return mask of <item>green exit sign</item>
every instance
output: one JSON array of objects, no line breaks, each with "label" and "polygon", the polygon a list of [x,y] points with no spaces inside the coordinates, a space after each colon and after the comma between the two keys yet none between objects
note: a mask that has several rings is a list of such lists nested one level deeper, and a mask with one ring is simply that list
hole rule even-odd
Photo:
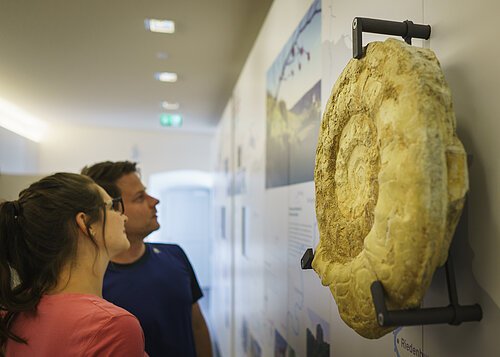
[{"label": "green exit sign", "polygon": [[165,127],[181,127],[182,125],[183,119],[182,121],[182,116],[178,114],[172,114],[162,113],[160,116],[160,124]]}]

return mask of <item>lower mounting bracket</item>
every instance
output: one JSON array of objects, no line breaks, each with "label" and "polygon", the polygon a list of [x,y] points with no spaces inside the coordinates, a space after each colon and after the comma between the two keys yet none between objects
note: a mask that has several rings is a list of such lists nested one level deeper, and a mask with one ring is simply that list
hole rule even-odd
[{"label": "lower mounting bracket", "polygon": [[450,303],[447,307],[419,308],[404,310],[395,310],[391,311],[387,310],[385,302],[385,292],[381,281],[374,281],[370,287],[375,308],[378,324],[383,327],[390,326],[406,326],[436,324],[447,323],[453,325],[458,325],[463,322],[472,321],[480,321],[482,318],[482,307],[478,304],[464,306],[459,304],[458,300],[455,277],[451,253],[450,253],[445,265],[446,271],[446,278]]},{"label": "lower mounting bracket", "polygon": [[[436,324],[447,323],[453,325],[458,325],[463,322],[476,321],[480,321],[483,315],[481,306],[479,304],[469,305],[460,305],[458,299],[455,276],[451,253],[450,251],[445,266],[449,300],[450,304],[446,307],[418,308],[403,310],[387,310],[386,303],[385,291],[381,282],[377,280],[372,283],[370,288],[377,318],[378,324],[383,327],[394,326],[406,326]],[[303,270],[312,269],[312,262],[314,255],[312,248],[308,248],[301,259],[301,266]]]}]

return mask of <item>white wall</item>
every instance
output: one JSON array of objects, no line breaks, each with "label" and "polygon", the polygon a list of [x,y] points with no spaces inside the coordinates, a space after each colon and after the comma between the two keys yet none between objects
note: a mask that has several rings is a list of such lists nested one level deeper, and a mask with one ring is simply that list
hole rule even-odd
[{"label": "white wall", "polygon": [[[287,227],[291,223],[286,210],[292,205],[296,192],[307,195],[313,190],[311,185],[289,188],[287,192],[265,189],[266,143],[266,73],[305,13],[312,1],[300,0],[275,0],[229,101],[214,144],[215,169],[217,176],[215,197],[217,222],[214,247],[220,261],[231,262],[231,268],[223,264],[216,267],[214,286],[220,289],[213,293],[221,298],[228,295],[231,308],[216,314],[216,332],[221,342],[221,352],[224,357],[251,355],[273,356],[276,344],[275,330],[281,333],[299,357],[306,348],[301,333],[295,334],[296,323],[301,332],[310,323],[309,310],[321,310],[329,325],[330,356],[414,356],[408,349],[415,348],[432,357],[445,356],[500,355],[500,346],[496,340],[500,325],[500,260],[496,257],[500,251],[500,223],[497,218],[500,207],[500,160],[496,157],[500,149],[500,127],[497,89],[500,82],[500,71],[497,61],[500,54],[500,45],[495,41],[497,16],[500,11],[500,5],[494,0],[467,1],[395,0],[368,1],[322,0],[322,98],[323,108],[337,78],[351,56],[350,28],[353,17],[360,16],[402,21],[407,19],[432,26],[431,41],[414,41],[414,45],[428,47],[435,51],[452,91],[459,135],[467,151],[474,156],[470,171],[470,188],[468,206],[464,217],[469,219],[465,233],[455,236],[453,250],[460,304],[480,303],[485,317],[481,322],[465,323],[459,326],[439,325],[404,327],[378,340],[366,340],[355,333],[342,322],[328,289],[322,289],[319,279],[312,270],[297,274],[296,266],[299,262],[286,256],[292,245],[278,242],[284,234],[289,241]],[[426,307],[448,305],[443,271],[439,269],[424,301]],[[238,170],[235,163],[237,148],[242,147],[247,191],[242,194],[230,195]],[[226,227],[231,227],[229,237],[220,237],[220,206],[226,206]],[[247,242],[246,255],[242,255],[242,206],[249,212],[246,218]],[[386,36],[364,35],[364,43],[375,40],[384,40]],[[303,211],[315,215],[313,206],[308,202]],[[224,174],[224,162],[227,158],[230,172]],[[296,280],[302,281],[302,288],[296,289]],[[252,339],[258,347],[251,349]]]},{"label": "white wall", "polygon": [[498,306],[500,306],[500,285],[498,275],[500,271],[500,260],[496,257],[500,250],[500,184],[500,160],[498,156],[500,149],[500,142],[498,138],[500,131],[500,109],[498,101],[498,91],[500,83],[500,68],[497,60],[500,56],[500,46],[495,38],[499,31],[495,26],[500,10],[500,2],[492,0],[481,0],[477,2],[448,0],[434,1],[425,0],[424,14],[426,21],[435,29],[430,44],[440,60],[447,80],[452,90],[457,118],[458,132],[468,153],[472,155],[472,165],[470,169],[470,188],[469,199],[470,221],[470,243],[475,255],[473,262],[474,274]]},{"label": "white wall", "polygon": [[233,127],[233,104],[231,100],[226,107],[220,122],[214,143],[213,151],[216,164],[215,169],[213,191],[214,212],[215,222],[213,226],[214,239],[212,253],[212,287],[210,303],[210,317],[213,330],[213,336],[217,342],[219,352],[224,356],[234,356],[234,335],[235,331],[234,322],[234,236],[233,232],[232,201],[228,192],[232,184],[233,158],[232,151],[233,145],[232,141],[234,137],[232,133]]},{"label": "white wall", "polygon": [[0,126],[0,173],[9,174],[21,174],[38,173],[38,151],[39,145],[36,143],[10,131]]},{"label": "white wall", "polygon": [[16,200],[19,196],[19,192],[28,187],[32,183],[44,177],[40,175],[16,174],[4,174],[0,173],[0,201],[5,200]]},{"label": "white wall", "polygon": [[0,127],[0,173],[9,174],[48,174],[59,171],[79,172],[83,166],[105,160],[129,160],[138,161],[145,183],[150,174],[178,170],[193,170],[210,171],[211,167],[213,132],[184,132],[180,130],[172,130],[144,131],[121,128],[117,129],[87,126],[58,125],[50,124],[46,135],[40,143],[36,143]]},{"label": "white wall", "polygon": [[144,181],[147,182],[148,176],[154,173],[176,170],[186,170],[190,169],[206,171],[210,169],[210,151],[213,134],[209,133],[185,133],[181,131],[168,130],[146,131],[78,126],[51,126],[46,137],[39,145],[39,172],[44,173],[63,171],[78,172],[83,166],[105,160],[127,160],[138,161]]}]

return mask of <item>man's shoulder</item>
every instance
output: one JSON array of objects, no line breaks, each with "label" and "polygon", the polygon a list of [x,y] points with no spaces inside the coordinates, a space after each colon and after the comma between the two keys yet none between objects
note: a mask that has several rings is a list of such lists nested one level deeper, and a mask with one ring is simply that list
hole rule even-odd
[{"label": "man's shoulder", "polygon": [[184,252],[182,248],[177,244],[169,243],[145,243],[154,253],[161,252],[180,253],[184,254]]},{"label": "man's shoulder", "polygon": [[189,263],[189,259],[184,251],[178,244],[164,243],[146,243],[146,245],[149,249],[151,255],[155,255],[155,254],[160,256],[164,254],[164,255],[169,256],[175,260],[173,261],[178,261],[183,264]]}]

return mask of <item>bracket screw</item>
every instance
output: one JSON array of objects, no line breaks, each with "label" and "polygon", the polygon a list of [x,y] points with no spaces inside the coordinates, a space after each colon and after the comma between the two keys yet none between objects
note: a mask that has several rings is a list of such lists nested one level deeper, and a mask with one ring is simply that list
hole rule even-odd
[{"label": "bracket screw", "polygon": [[378,317],[378,322],[380,326],[384,326],[384,317],[382,313],[379,313],[377,317]]}]

